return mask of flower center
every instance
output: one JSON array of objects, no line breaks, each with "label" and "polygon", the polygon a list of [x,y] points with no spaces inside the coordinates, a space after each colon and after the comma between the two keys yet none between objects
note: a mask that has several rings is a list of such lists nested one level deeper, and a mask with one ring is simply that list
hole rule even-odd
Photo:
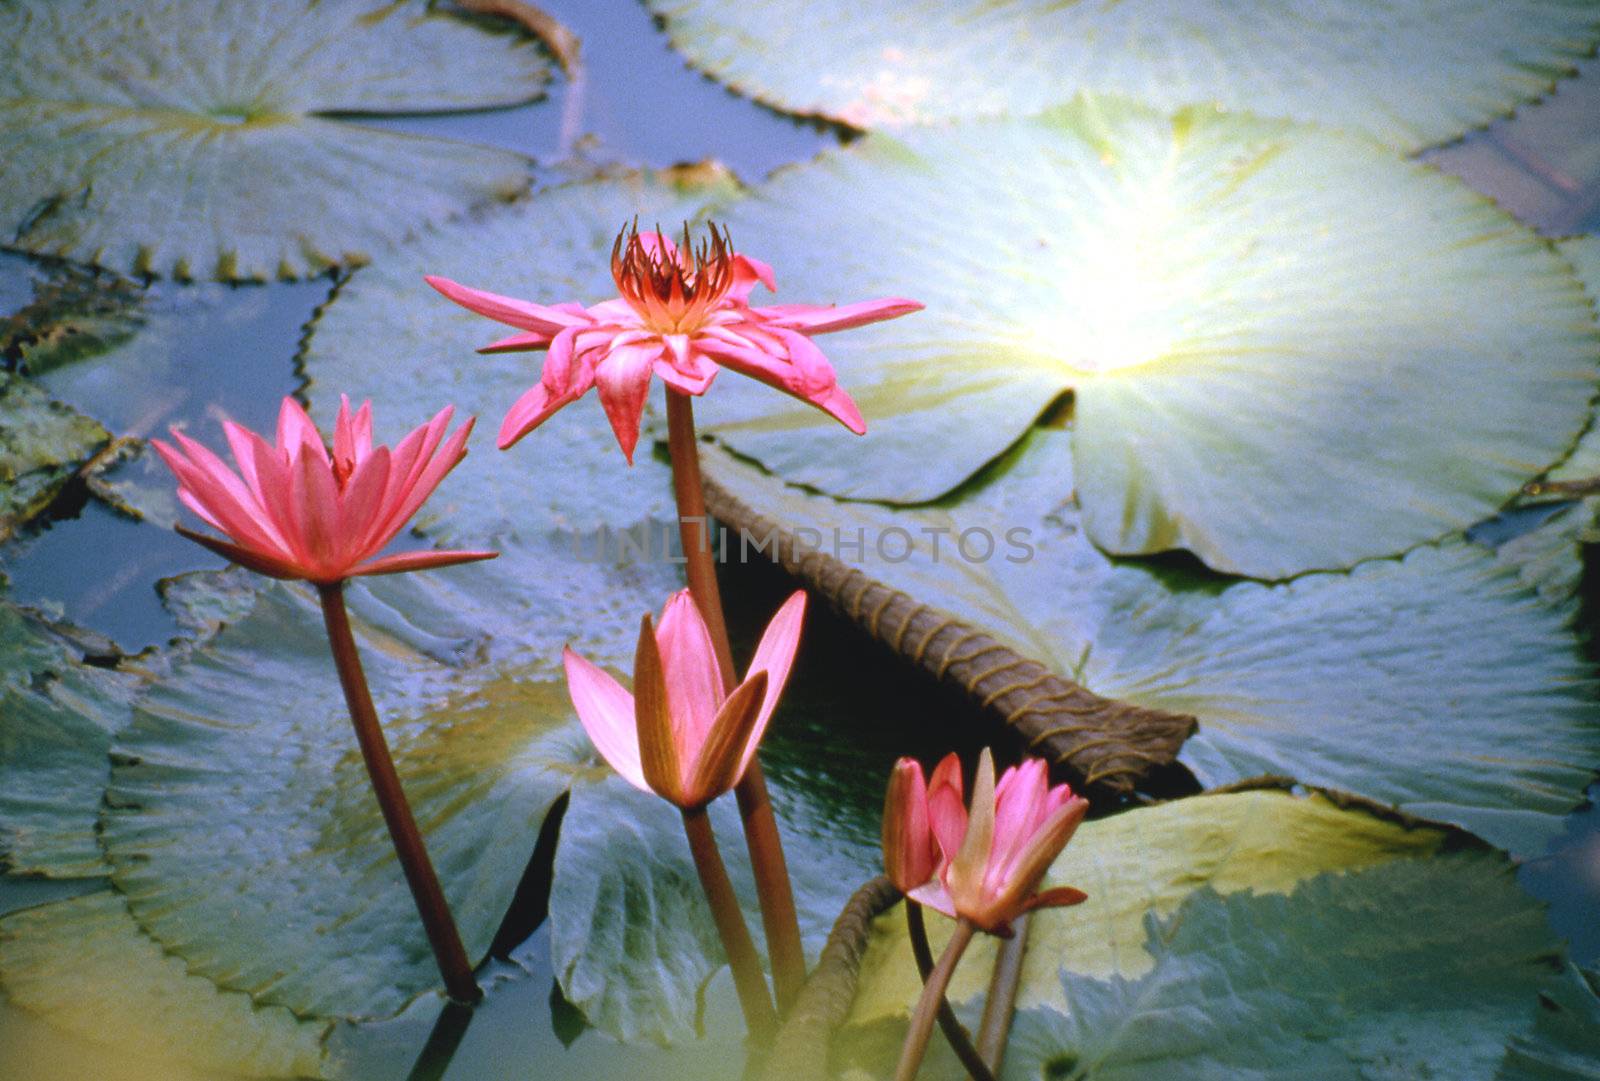
[{"label": "flower center", "polygon": [[674,248],[660,232],[639,234],[636,221],[618,233],[611,255],[611,270],[620,295],[635,310],[649,329],[662,334],[692,333],[701,326],[709,312],[726,296],[734,281],[735,256],[727,230],[710,223],[707,236],[694,246],[687,222],[684,226],[681,245]]}]

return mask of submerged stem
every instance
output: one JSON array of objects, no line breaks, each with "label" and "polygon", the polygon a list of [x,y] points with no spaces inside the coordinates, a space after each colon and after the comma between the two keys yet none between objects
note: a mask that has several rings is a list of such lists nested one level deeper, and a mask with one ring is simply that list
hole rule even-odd
[{"label": "submerged stem", "polygon": [[[764,932],[771,961],[778,1008],[786,1013],[805,983],[805,961],[787,865],[761,766],[754,758],[735,790],[758,892]],[[725,686],[732,689],[737,683],[711,549],[710,520],[706,512],[691,397],[668,387],[667,393],[669,446],[680,533],[690,591],[712,637]]]},{"label": "submerged stem", "polygon": [[[941,993],[938,1004],[938,1021],[942,1032],[973,1081],[994,1081],[994,1074],[984,1056],[975,1048],[968,1032],[956,1017],[945,996]],[[932,976],[934,963],[928,939],[922,905],[908,897],[904,900],[910,944],[921,980],[926,984]]]},{"label": "submerged stem", "polygon": [[480,1000],[482,993],[475,980],[456,925],[408,803],[374,708],[350,626],[341,582],[317,586],[330,645],[368,776],[450,997],[468,1004]]},{"label": "submerged stem", "polygon": [[925,982],[922,994],[913,1013],[894,1077],[895,1081],[913,1081],[924,1056],[940,1006],[945,1000],[945,993],[959,960],[973,937],[975,926],[964,917],[958,921],[954,932],[943,954]]},{"label": "submerged stem", "polygon": [[728,959],[747,1027],[754,1041],[765,1046],[775,1032],[776,1020],[756,951],[717,845],[708,814],[702,809],[682,809],[682,817],[692,856]]}]

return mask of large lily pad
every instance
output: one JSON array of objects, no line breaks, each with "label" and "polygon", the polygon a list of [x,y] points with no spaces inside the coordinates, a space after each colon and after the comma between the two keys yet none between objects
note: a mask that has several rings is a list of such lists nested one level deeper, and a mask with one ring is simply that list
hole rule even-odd
[{"label": "large lily pad", "polygon": [[[386,1017],[438,982],[436,970],[355,747],[314,599],[298,587],[275,586],[146,694],[118,743],[102,833],[118,885],[140,925],[198,975],[305,1017]],[[363,658],[401,775],[471,956],[484,955],[530,858],[545,812],[587,761],[559,673],[559,646],[567,638],[599,659],[627,656],[636,614],[655,605],[666,584],[596,566],[558,566],[559,552],[527,542],[497,564],[412,575],[350,590]]]},{"label": "large lily pad", "polygon": [[[1453,1078],[1493,1078],[1508,1039],[1531,1026],[1538,990],[1549,980],[1558,947],[1537,904],[1517,889],[1509,860],[1487,851],[1454,845],[1447,834],[1313,796],[1301,799],[1276,790],[1192,798],[1084,825],[1048,877],[1051,884],[1073,884],[1090,895],[1083,905],[1036,915],[1024,967],[1020,1008],[1007,1061],[1007,1077],[1178,1078],[1419,1076],[1430,1066]],[[899,907],[881,917],[865,959],[852,1017],[857,1056],[887,1047],[917,988]],[[992,940],[984,940],[963,962],[951,997],[968,1002],[985,988]],[[935,941],[947,933],[948,922],[936,916]]]},{"label": "large lily pad", "polygon": [[[110,890],[42,905],[0,919],[0,987],[8,1002],[38,1017],[68,1037],[113,1048],[125,1062],[147,1064],[149,1078],[193,1077],[186,1068],[197,1068],[212,1076],[277,1078],[324,1076],[323,1040],[329,1025],[299,1019],[283,1007],[258,1007],[243,993],[219,991],[213,984],[186,971],[183,961],[164,952],[134,923],[122,898]],[[0,1067],[28,1070],[26,1048],[0,1050]]]},{"label": "large lily pad", "polygon": [[527,162],[517,154],[454,142],[383,131],[335,118],[335,114],[415,113],[511,105],[537,97],[548,75],[548,61],[529,40],[485,32],[416,2],[367,0],[256,0],[222,5],[192,0],[131,5],[115,0],[16,0],[0,9],[0,35],[12,53],[0,76],[0,155],[7,163],[7,183],[0,195],[0,220],[12,244],[24,250],[145,273],[234,278],[299,277],[353,262],[482,201],[513,196],[526,185]]},{"label": "large lily pad", "polygon": [[[828,339],[828,353],[869,421],[868,441],[854,449],[814,411],[735,385],[714,396],[707,413],[728,443],[791,481],[857,499],[913,504],[944,496],[1015,441],[1064,391],[1073,391],[1078,490],[1091,539],[1120,555],[1188,548],[1216,570],[1272,579],[1397,552],[1477,522],[1571,448],[1584,424],[1600,347],[1584,293],[1549,245],[1462,184],[1359,139],[1303,126],[1194,109],[1170,117],[1130,103],[1085,99],[1035,118],[973,122],[868,139],[777,176],[725,212],[738,245],[772,262],[786,295],[821,300],[907,294],[928,304],[919,315]],[[1059,498],[1072,491],[1066,476],[1042,479]]]},{"label": "large lily pad", "polygon": [[1544,995],[1533,1031],[1514,1041],[1496,1081],[1593,1081],[1600,1076],[1600,999],[1594,987],[1592,974],[1569,968]]},{"label": "large lily pad", "polygon": [[[900,510],[809,495],[723,453],[708,455],[708,470],[721,489],[757,515],[814,529],[826,555],[840,556],[868,577],[988,633],[1026,658],[1110,698],[1199,717],[1199,732],[1184,745],[1181,758],[1208,786],[1266,773],[1286,774],[1466,826],[1502,846],[1537,854],[1560,829],[1561,816],[1580,801],[1600,753],[1600,708],[1571,624],[1575,579],[1544,564],[1577,558],[1569,537],[1587,523],[1582,513],[1563,514],[1543,527],[1561,534],[1502,553],[1459,539],[1422,547],[1403,558],[1365,562],[1348,573],[1309,574],[1286,584],[1229,583],[1178,567],[1110,560],[1087,542],[1077,510],[1041,478],[1062,478],[1064,492],[1073,486],[1068,432],[1040,430],[959,496],[931,507]],[[902,653],[913,654],[919,643],[873,627]],[[1539,572],[1524,579],[1524,548],[1541,558]],[[862,588],[858,582],[842,606],[869,626],[871,616],[848,603]]]},{"label": "large lily pad", "polygon": [[435,273],[496,292],[551,303],[575,299],[592,302],[616,295],[608,264],[612,241],[620,225],[635,218],[666,223],[692,217],[707,199],[734,191],[733,180],[718,169],[695,169],[642,174],[555,188],[511,208],[434,233],[391,258],[357,272],[317,318],[303,360],[314,416],[331,419],[342,393],[373,400],[377,414],[427,415],[448,401],[480,417],[485,431],[474,440],[477,450],[455,473],[471,500],[431,505],[419,521],[430,533],[450,540],[510,538],[533,522],[566,532],[571,561],[617,550],[617,541],[597,531],[635,527],[653,518],[657,528],[644,527],[631,538],[659,553],[662,539],[676,530],[666,469],[644,454],[628,469],[597,403],[592,396],[561,411],[533,437],[505,453],[494,451],[492,436],[506,410],[538,377],[544,354],[473,355],[475,349],[497,338],[496,325],[438,296],[421,279]]},{"label": "large lily pad", "polygon": [[48,506],[85,463],[109,442],[110,435],[99,423],[54,400],[30,380],[0,370],[0,416],[5,419],[0,431],[0,540],[6,539],[21,525]]},{"label": "large lily pad", "polygon": [[1084,91],[1120,93],[1164,107],[1204,104],[1363,129],[1404,150],[1446,141],[1546,92],[1600,38],[1600,20],[1585,0],[1455,0],[1374,4],[1356,0],[1265,0],[1256,4],[1203,0],[1175,9],[1156,0],[1010,0],[890,0],[865,6],[830,0],[649,0],[675,45],[699,69],[778,109],[828,116],[862,127],[1040,110]]},{"label": "large lily pad", "polygon": [[[1590,426],[1569,458],[1552,470],[1547,479],[1556,482],[1589,481],[1600,477],[1600,428],[1591,421]],[[1563,241],[1559,246],[1563,254],[1570,259],[1581,280],[1585,285],[1593,303],[1600,297],[1600,234]]]},{"label": "large lily pad", "polygon": [[0,869],[53,877],[76,878],[103,874],[108,870],[95,837],[96,818],[109,773],[107,753],[114,735],[130,720],[129,704],[141,684],[139,674],[85,665],[81,647],[38,615],[0,600]]}]

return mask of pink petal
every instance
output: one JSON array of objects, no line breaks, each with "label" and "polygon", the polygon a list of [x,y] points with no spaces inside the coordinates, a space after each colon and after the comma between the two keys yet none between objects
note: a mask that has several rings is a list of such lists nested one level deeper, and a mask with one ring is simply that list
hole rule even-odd
[{"label": "pink petal", "polygon": [[375,535],[382,526],[383,498],[391,466],[389,448],[381,446],[356,467],[339,496],[339,533],[356,559],[378,550],[388,538],[377,539]]},{"label": "pink petal", "polygon": [[155,440],[158,452],[195,498],[209,510],[212,518],[235,542],[271,555],[288,556],[291,550],[242,480],[207,448],[174,429],[172,433],[184,453],[179,455]]},{"label": "pink petal", "polygon": [[234,544],[193,531],[179,525],[174,528],[179,534],[208,548],[232,562],[271,577],[283,579],[305,578],[304,570],[294,562],[273,557],[246,547]]},{"label": "pink petal", "polygon": [[930,824],[946,861],[953,860],[965,836],[968,817],[963,796],[963,784],[959,757],[952,751],[937,765],[929,781],[928,795]]},{"label": "pink petal", "polygon": [[690,349],[681,361],[675,357],[669,363],[665,356],[654,364],[654,371],[667,385],[683,393],[697,396],[706,393],[720,370],[716,364],[701,351]]},{"label": "pink petal", "polygon": [[589,738],[608,764],[629,783],[646,792],[654,792],[645,781],[640,757],[633,696],[609,674],[567,647],[562,652],[571,699]]},{"label": "pink petal", "polygon": [[364,576],[394,574],[413,570],[428,569],[495,558],[500,554],[494,551],[476,550],[429,550],[399,553],[359,563],[347,573],[351,576]]},{"label": "pink petal", "polygon": [[769,291],[776,291],[776,286],[772,268],[766,263],[743,254],[736,253],[734,257],[734,278],[728,296],[736,301],[745,302],[757,283],[764,285]]},{"label": "pink petal", "polygon": [[540,382],[522,395],[506,414],[499,431],[497,442],[499,449],[505,450],[541,424],[559,409],[581,397],[594,384],[593,367],[586,359],[575,355],[576,331],[564,330],[553,339],[541,373]]},{"label": "pink petal", "polygon": [[348,395],[341,393],[339,409],[335,418],[333,445],[333,456],[335,460],[354,462],[356,455],[354,426]]},{"label": "pink petal", "polygon": [[663,349],[658,342],[614,347],[595,367],[594,378],[603,408],[626,459],[631,464],[638,438],[642,414],[649,387],[652,366]]},{"label": "pink petal", "polygon": [[196,498],[190,489],[181,485],[177,491],[178,499],[187,507],[207,524],[221,532],[227,532],[224,526],[216,519],[208,508]]},{"label": "pink petal", "polygon": [[284,455],[269,445],[263,438],[252,432],[248,432],[248,451],[252,456],[253,469],[261,491],[261,506],[285,541],[288,552],[298,561],[304,562],[307,558],[303,545],[303,532],[290,478],[290,468]]},{"label": "pink petal", "polygon": [[230,420],[224,420],[223,425],[224,432],[240,475],[258,503],[266,504],[256,464],[256,454],[252,440],[265,445],[265,441],[254,433]]},{"label": "pink petal", "polygon": [[746,673],[746,678],[760,671],[766,671],[768,678],[767,691],[761,707],[761,718],[763,725],[774,710],[791,671],[798,647],[806,609],[807,596],[804,590],[797,590],[785,602],[769,622],[757,647]]},{"label": "pink petal", "polygon": [[807,399],[814,405],[837,420],[853,433],[857,435],[864,435],[867,429],[864,419],[859,409],[843,387],[835,386],[829,392]]},{"label": "pink petal", "polygon": [[402,497],[401,503],[391,510],[383,525],[385,536],[378,544],[384,543],[402,528],[432,494],[443,479],[466,455],[465,445],[475,424],[475,417],[468,417],[463,423],[425,464]]},{"label": "pink petal", "polygon": [[[779,356],[762,349],[734,344],[739,336],[749,337],[749,327],[741,325],[737,330],[723,327],[711,328],[696,339],[702,350],[719,363],[820,408],[857,434],[865,433],[865,424],[858,409],[846,393],[834,383],[824,388],[807,391],[802,388],[809,377],[814,382],[815,372],[810,376],[794,364],[788,356]],[[807,356],[816,349],[801,335],[793,334],[808,346]]]},{"label": "pink petal", "polygon": [[339,524],[336,486],[330,465],[308,454],[301,454],[291,475],[294,500],[302,528],[301,543],[315,581],[336,581],[349,571],[348,565],[341,565],[344,546],[338,532]]},{"label": "pink petal", "polygon": [[718,661],[709,631],[690,592],[686,589],[678,592],[667,602],[656,630],[656,639],[662,662],[671,717],[679,751],[678,760],[687,766],[697,758],[698,750],[728,694],[723,682]]},{"label": "pink petal", "polygon": [[1011,853],[1023,847],[1043,817],[1048,785],[1045,762],[1041,759],[1030,757],[1020,765],[1006,770],[996,788],[995,848],[999,851]]},{"label": "pink petal", "polygon": [[469,310],[506,324],[552,336],[564,328],[582,325],[589,321],[586,317],[575,315],[568,306],[552,307],[471,288],[442,277],[425,275],[425,281],[444,296]]},{"label": "pink petal", "polygon": [[281,404],[277,432],[277,449],[287,455],[290,461],[296,460],[304,448],[309,447],[318,458],[325,463],[329,460],[320,434],[302,407],[293,397],[285,396]]},{"label": "pink petal", "polygon": [[953,919],[958,917],[956,907],[950,894],[942,882],[936,879],[910,891],[907,895],[911,900],[940,912]]},{"label": "pink petal", "polygon": [[525,332],[499,339],[476,350],[479,354],[493,354],[537,350],[547,347],[552,340],[552,336],[541,332]]},{"label": "pink petal", "polygon": [[809,334],[827,333],[857,327],[891,319],[922,310],[924,305],[913,300],[895,297],[858,302],[841,306],[796,304],[767,306],[752,309],[752,315],[759,319]]}]

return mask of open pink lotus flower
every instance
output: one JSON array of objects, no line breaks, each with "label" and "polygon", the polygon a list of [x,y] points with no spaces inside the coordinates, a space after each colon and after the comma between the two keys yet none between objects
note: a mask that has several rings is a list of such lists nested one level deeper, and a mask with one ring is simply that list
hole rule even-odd
[{"label": "open pink lotus flower", "polygon": [[866,427],[857,406],[836,381],[834,369],[809,337],[898,317],[922,309],[921,303],[897,297],[841,306],[800,304],[752,307],[748,299],[757,282],[775,290],[772,268],[732,249],[728,234],[711,224],[709,241],[692,250],[687,224],[681,248],[659,232],[638,233],[636,225],[618,234],[610,263],[619,296],[587,308],[575,301],[549,306],[474,289],[435,275],[425,279],[442,294],[468,309],[524,331],[483,347],[481,353],[549,349],[540,380],[510,408],[499,431],[498,446],[508,448],[558,410],[595,387],[623,452],[631,463],[652,373],[683,394],[703,395],[723,366],[739,371],[822,409],[859,435]]},{"label": "open pink lotus flower", "polygon": [[[970,811],[963,804],[959,759],[950,753],[935,770],[921,806],[940,853],[937,866],[922,883],[902,888],[913,899],[953,917],[964,917],[984,931],[1009,937],[1011,920],[1035,908],[1078,904],[1087,898],[1083,892],[1068,886],[1037,892],[1042,879],[1083,819],[1089,805],[1066,785],[1049,786],[1045,761],[1035,758],[1006,770],[996,786],[991,754],[986,748],[980,757]],[[900,850],[912,847],[919,802],[910,790],[914,776],[908,768],[904,794],[897,797],[893,779],[886,813],[898,821],[884,824],[885,837],[895,833]],[[900,860],[910,882],[926,864]]]},{"label": "open pink lotus flower", "polygon": [[710,634],[689,590],[681,590],[666,603],[658,629],[644,616],[636,657],[632,695],[610,675],[568,647],[563,654],[570,696],[591,741],[616,772],[642,791],[654,792],[683,809],[698,809],[737,785],[751,762],[787,680],[798,645],[806,600],[803,590],[792,595],[772,618],[757,648],[744,681],[730,691],[724,684]]},{"label": "open pink lotus flower", "polygon": [[352,414],[347,398],[341,397],[331,457],[314,425],[297,401],[285,396],[279,414],[276,447],[237,423],[225,422],[224,430],[238,468],[237,473],[206,447],[173,428],[177,448],[157,439],[151,442],[179,481],[178,498],[207,524],[228,536],[226,540],[178,527],[179,532],[236,563],[272,577],[332,584],[353,576],[393,573],[492,558],[498,553],[486,551],[418,551],[373,558],[412,517],[445,476],[463,457],[473,421],[470,417],[447,441],[443,440],[454,409],[447,407],[393,448],[373,446],[370,402]]}]

